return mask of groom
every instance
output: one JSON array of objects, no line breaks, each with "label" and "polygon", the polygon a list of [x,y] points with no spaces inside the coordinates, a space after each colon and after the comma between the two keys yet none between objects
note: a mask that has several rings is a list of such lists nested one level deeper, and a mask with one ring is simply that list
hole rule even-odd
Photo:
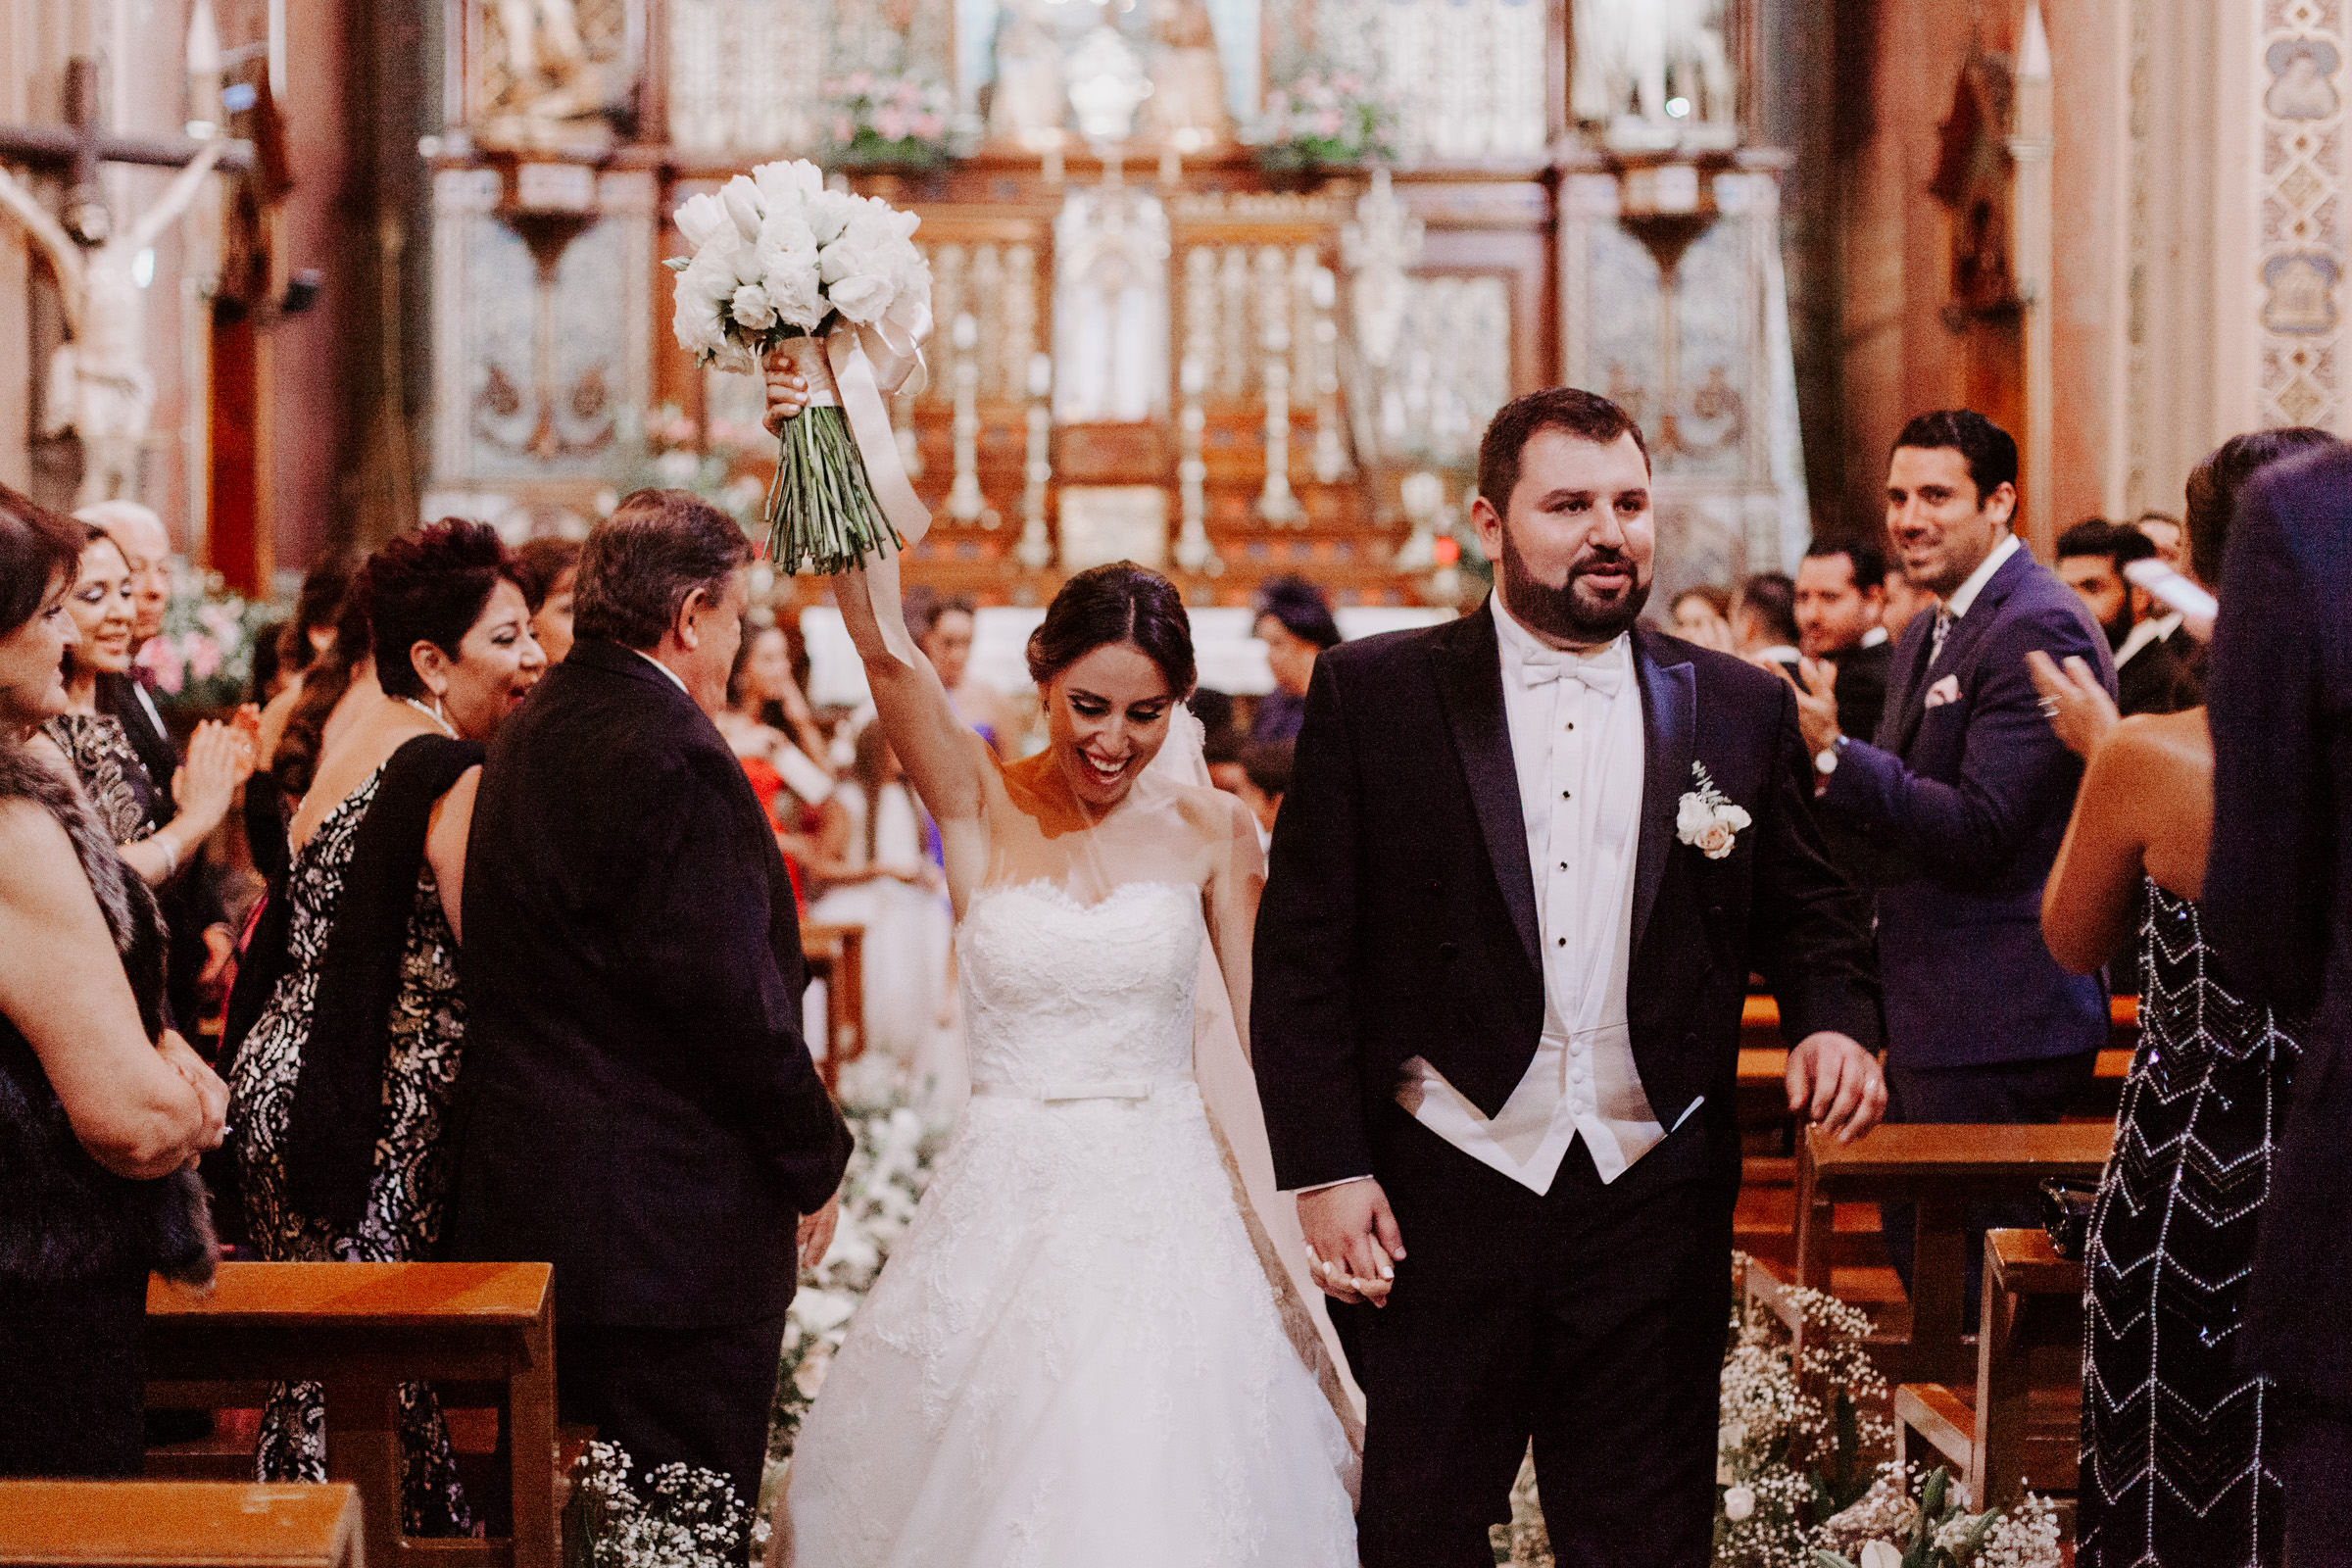
[{"label": "groom", "polygon": [[1791,694],[1774,675],[1636,625],[1650,588],[1654,540],[1646,448],[1626,413],[1597,395],[1561,387],[1520,398],[1498,413],[1483,439],[1474,518],[1499,589],[1476,613],[1443,626],[1339,646],[1317,661],[1257,925],[1251,1036],[1279,1181],[1299,1193],[1300,1221],[1370,1405],[1358,1537],[1364,1568],[1482,1568],[1531,1435],[1550,1538],[1562,1565],[1703,1565],[1710,1555],[1720,1362],[1729,1309],[1731,1219],[1740,1171],[1734,1088],[1742,1002],[1751,968],[1770,976],[1790,1037],[1789,1105],[1843,1138],[1867,1130],[1885,1104],[1862,906],[1821,857]]}]

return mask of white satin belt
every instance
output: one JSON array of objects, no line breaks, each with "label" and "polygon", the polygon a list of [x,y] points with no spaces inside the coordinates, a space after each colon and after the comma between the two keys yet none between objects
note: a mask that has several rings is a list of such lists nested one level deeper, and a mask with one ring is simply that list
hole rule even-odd
[{"label": "white satin belt", "polygon": [[1184,1087],[1182,1082],[1155,1083],[1142,1079],[1097,1081],[1092,1083],[1053,1082],[1033,1087],[999,1084],[974,1084],[970,1092],[976,1097],[1019,1099],[1049,1103],[1105,1100],[1141,1101]]}]

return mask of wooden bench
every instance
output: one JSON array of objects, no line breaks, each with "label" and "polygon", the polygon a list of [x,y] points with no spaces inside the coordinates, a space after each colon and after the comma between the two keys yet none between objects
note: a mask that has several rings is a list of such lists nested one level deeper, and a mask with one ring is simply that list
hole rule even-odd
[{"label": "wooden bench", "polygon": [[827,1038],[817,1066],[829,1092],[837,1089],[841,1065],[860,1057],[864,1053],[862,943],[865,929],[860,925],[805,924],[802,928],[803,950],[810,977],[826,984]]},{"label": "wooden bench", "polygon": [[2081,1417],[2084,1266],[2057,1256],[2040,1230],[1994,1230],[1987,1233],[1982,1320],[1975,1386],[1964,1394],[1939,1383],[1900,1385],[1894,1398],[1897,1462],[1921,1457],[1909,1451],[1916,1434],[1964,1481],[1973,1508],[2007,1507],[2021,1498],[2029,1475],[2043,1489],[2072,1489],[2077,1479]]},{"label": "wooden bench", "polygon": [[[160,1280],[151,1282],[148,1302],[148,1402],[157,1407],[205,1408],[253,1405],[273,1381],[317,1381],[324,1385],[328,1475],[358,1487],[367,1554],[380,1565],[407,1559],[498,1568],[556,1568],[555,1386],[550,1265],[543,1263],[224,1263],[212,1294],[201,1298]],[[398,1384],[431,1381],[449,1407],[501,1407],[510,1423],[513,1538],[487,1541],[415,1541],[402,1538]]]},{"label": "wooden bench", "polygon": [[351,1485],[258,1485],[253,1483],[0,1480],[0,1565],[107,1565],[111,1568],[361,1568],[363,1560],[360,1496]]},{"label": "wooden bench", "polygon": [[2113,1123],[2064,1123],[2052,1125],[1884,1125],[1851,1144],[1839,1145],[1808,1127],[1797,1144],[1796,1283],[1827,1291],[1831,1283],[1831,1240],[1838,1201],[1916,1204],[1916,1234],[1908,1338],[1873,1340],[1889,1382],[1962,1382],[1971,1376],[1975,1357],[1963,1337],[1965,1216],[1970,1204],[2031,1198],[2045,1177],[2096,1182],[2113,1146]]}]

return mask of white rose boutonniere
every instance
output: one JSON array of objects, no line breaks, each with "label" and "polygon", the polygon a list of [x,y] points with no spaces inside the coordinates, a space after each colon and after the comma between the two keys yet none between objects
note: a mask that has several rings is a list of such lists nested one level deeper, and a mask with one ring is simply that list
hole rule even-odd
[{"label": "white rose boutonniere", "polygon": [[1677,836],[1682,843],[1695,847],[1710,859],[1723,859],[1732,853],[1738,833],[1752,825],[1748,811],[1728,800],[1715,785],[1703,764],[1693,761],[1694,788],[1681,796],[1677,817]]}]

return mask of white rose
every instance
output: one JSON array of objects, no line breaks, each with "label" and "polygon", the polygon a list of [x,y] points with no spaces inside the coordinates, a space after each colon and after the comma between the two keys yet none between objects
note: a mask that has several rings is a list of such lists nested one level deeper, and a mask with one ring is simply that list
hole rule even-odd
[{"label": "white rose", "polygon": [[766,214],[771,216],[780,211],[797,211],[823,191],[823,173],[814,164],[802,160],[772,162],[755,167],[750,176],[760,194]]},{"label": "white rose", "polygon": [[1677,817],[1677,835],[1685,842],[1692,842],[1697,834],[1705,829],[1712,818],[1712,808],[1696,792],[1684,794],[1679,803]]},{"label": "white rose", "polygon": [[1728,1489],[1724,1497],[1724,1506],[1726,1517],[1735,1524],[1742,1522],[1751,1516],[1755,1508],[1756,1498],[1754,1491],[1746,1485],[1735,1485]]},{"label": "white rose", "polygon": [[726,346],[725,329],[718,314],[721,303],[730,300],[738,285],[724,246],[713,245],[700,249],[687,268],[676,274],[673,331],[680,345],[707,362]]},{"label": "white rose", "polygon": [[812,330],[825,312],[819,286],[817,246],[811,228],[799,214],[772,212],[763,224],[757,252],[760,280],[777,317],[794,325]]},{"label": "white rose", "polygon": [[1743,1447],[1747,1441],[1747,1429],[1744,1422],[1737,1420],[1720,1426],[1718,1436],[1719,1451],[1736,1451]]},{"label": "white rose", "polygon": [[715,195],[706,193],[693,197],[681,206],[673,216],[673,221],[690,249],[699,252],[728,220],[726,210]]},{"label": "white rose", "polygon": [[1711,821],[1700,832],[1693,842],[1709,859],[1719,859],[1727,858],[1734,848],[1735,834],[1729,824],[1719,818]]},{"label": "white rose", "polygon": [[826,292],[834,308],[848,320],[862,325],[878,320],[889,309],[897,293],[896,285],[887,276],[877,273],[861,273],[830,284]]},{"label": "white rose", "polygon": [[731,296],[730,309],[732,318],[737,325],[753,332],[764,332],[776,322],[777,314],[765,290],[759,285],[747,283],[739,286]]},{"label": "white rose", "polygon": [[829,243],[840,236],[861,205],[860,199],[846,192],[820,190],[807,203],[806,216],[820,245]]},{"label": "white rose", "polygon": [[1902,1552],[1893,1544],[1884,1541],[1875,1541],[1865,1544],[1861,1549],[1858,1568],[1902,1568]]},{"label": "white rose", "polygon": [[730,179],[719,194],[721,202],[746,246],[757,242],[760,232],[762,215],[762,205],[758,188],[748,176],[738,174]]}]

